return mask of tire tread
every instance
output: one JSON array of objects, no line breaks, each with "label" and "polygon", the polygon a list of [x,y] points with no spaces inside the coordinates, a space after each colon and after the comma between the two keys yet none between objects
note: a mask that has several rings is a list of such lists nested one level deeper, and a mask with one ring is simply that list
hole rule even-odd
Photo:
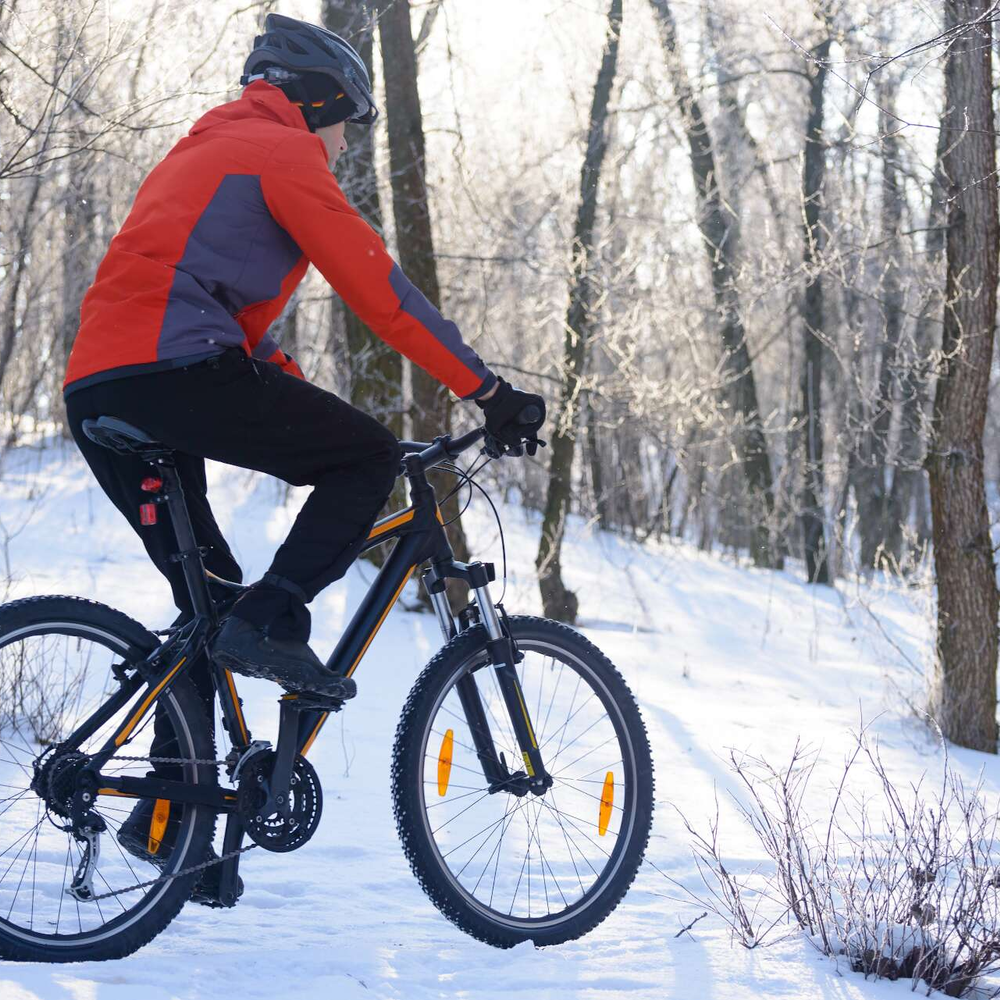
[{"label": "tire tread", "polygon": [[[157,905],[132,926],[102,942],[84,943],[75,947],[56,948],[31,944],[10,938],[0,926],[0,960],[60,963],[87,961],[108,961],[127,957],[150,942],[169,925],[185,904],[198,877],[198,872],[176,879]],[[158,638],[138,622],[123,613],[91,599],[62,595],[25,597],[0,606],[0,644],[8,631],[31,624],[40,624],[46,621],[74,621],[100,628],[117,636],[145,653],[152,651],[159,643]],[[198,757],[214,756],[214,747],[207,716],[192,682],[187,677],[178,677],[171,687],[191,728]],[[197,851],[199,840],[211,845],[217,814],[203,808],[199,815],[192,843],[193,849]],[[209,768],[202,766],[206,777],[211,780]]]},{"label": "tire tread", "polygon": [[627,855],[604,904],[586,908],[581,915],[556,933],[546,932],[541,934],[500,929],[456,900],[457,893],[443,878],[432,850],[425,840],[419,820],[414,819],[420,802],[407,767],[418,751],[422,735],[418,718],[426,703],[435,698],[443,677],[450,676],[451,669],[485,647],[486,633],[481,624],[466,630],[447,642],[427,664],[413,686],[401,714],[394,743],[391,768],[393,808],[401,843],[413,874],[427,896],[448,920],[477,940],[498,948],[509,948],[530,939],[538,946],[563,943],[586,935],[617,908],[637,874],[648,843],[653,809],[653,773],[647,731],[635,698],[621,674],[607,656],[583,635],[563,623],[535,616],[509,617],[515,637],[542,632],[583,654],[604,673],[623,700],[618,700],[635,745],[639,769],[649,764],[649,811],[643,816],[640,802],[639,829],[627,849]]}]

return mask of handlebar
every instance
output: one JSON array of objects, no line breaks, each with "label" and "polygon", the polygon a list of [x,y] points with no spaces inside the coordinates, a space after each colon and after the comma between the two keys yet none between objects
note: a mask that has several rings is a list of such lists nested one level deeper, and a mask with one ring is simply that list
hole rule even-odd
[{"label": "handlebar", "polygon": [[[483,439],[486,434],[486,426],[481,426],[453,440],[449,435],[441,436],[433,442],[422,442],[403,440],[399,441],[403,454],[419,454],[422,467],[426,471],[448,460],[457,458],[460,454]],[[542,411],[537,406],[531,405],[525,408],[519,416],[518,424],[529,425],[539,422],[543,416]]]},{"label": "handlebar", "polygon": [[448,434],[432,442],[420,442],[403,440],[399,442],[404,454],[418,454],[420,458],[422,467],[426,470],[432,468],[445,461],[456,458],[463,452],[478,443],[485,435],[485,427],[481,426],[453,440]]}]

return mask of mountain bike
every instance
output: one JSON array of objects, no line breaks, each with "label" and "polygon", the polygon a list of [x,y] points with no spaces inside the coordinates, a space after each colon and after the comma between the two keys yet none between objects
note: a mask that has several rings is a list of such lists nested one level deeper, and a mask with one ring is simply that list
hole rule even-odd
[{"label": "mountain bike", "polygon": [[[395,542],[327,662],[342,680],[336,694],[284,693],[279,699],[277,742],[252,739],[232,673],[211,660],[211,640],[243,588],[205,571],[171,450],[126,422],[107,416],[84,423],[91,440],[149,462],[143,518],[168,511],[195,614],[189,620],[155,634],[124,614],[92,600],[63,596],[30,597],[0,607],[0,806],[0,958],[49,962],[114,959],[131,954],[164,929],[183,906],[206,867],[219,864],[221,904],[236,904],[239,858],[253,847],[283,853],[303,847],[316,831],[323,808],[321,781],[308,756],[326,721],[356,694],[355,671],[406,583],[419,567],[445,643],[417,678],[396,729],[390,778],[395,818],[405,855],[430,901],[463,931],[493,946],[558,944],[586,934],[615,910],[637,873],[649,836],[653,802],[652,762],[646,732],[634,697],[609,659],[581,634],[554,620],[509,614],[491,598],[492,564],[456,561],[428,471],[441,465],[471,485],[475,474],[449,464],[482,441],[487,463],[505,451],[480,427],[460,437],[440,436],[430,443],[402,442],[401,474],[408,480],[411,506],[375,522],[364,548]],[[153,800],[148,863],[126,853],[115,835],[137,799]],[[187,672],[206,656],[216,695],[209,709]],[[466,581],[474,599],[454,616],[444,590],[450,578]],[[220,855],[213,848],[218,817],[224,817]],[[224,754],[216,751],[215,699]],[[171,830],[169,856],[154,857]]]}]

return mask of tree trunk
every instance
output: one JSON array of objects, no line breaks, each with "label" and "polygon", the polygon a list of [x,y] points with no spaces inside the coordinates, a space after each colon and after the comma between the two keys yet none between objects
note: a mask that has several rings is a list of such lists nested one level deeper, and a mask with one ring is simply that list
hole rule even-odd
[{"label": "tree trunk", "polygon": [[[873,398],[864,415],[864,431],[858,473],[856,480],[862,569],[867,572],[875,568],[896,569],[899,565],[902,537],[893,507],[889,482],[889,440],[895,398],[897,394],[900,340],[904,307],[899,258],[903,201],[899,178],[899,139],[893,131],[895,121],[883,111],[879,116],[882,135],[881,229],[880,236],[884,249],[881,283],[881,301],[879,339],[881,343],[877,380]],[[890,78],[876,90],[876,98],[881,108],[891,110],[895,104],[896,81]]]},{"label": "tree trunk", "polygon": [[820,221],[826,161],[826,148],[823,136],[824,93],[831,39],[829,33],[813,50],[814,63],[811,72],[807,125],[803,166],[804,268],[806,283],[802,307],[804,355],[800,389],[805,452],[801,520],[808,582],[830,584],[825,531],[822,401],[823,337],[823,290],[820,269],[824,239]]},{"label": "tree trunk", "polygon": [[930,478],[935,568],[938,593],[937,654],[931,694],[931,711],[949,740],[977,750],[996,753],[996,696],[998,595],[984,484],[983,439],[996,316],[998,252],[998,215],[994,118],[991,100],[992,47],[988,0],[953,0],[945,5],[948,27],[978,20],[977,27],[958,35],[950,44],[945,63],[945,107],[941,126],[950,131],[942,165],[947,187],[948,221],[946,253],[947,267],[941,365],[934,404],[932,445],[926,462]]},{"label": "tree trunk", "polygon": [[604,483],[604,472],[602,463],[601,444],[597,415],[589,396],[586,402],[586,432],[587,454],[591,472],[591,483],[595,510],[600,528],[611,531],[612,525],[608,512],[609,500]]},{"label": "tree trunk", "polygon": [[551,454],[548,489],[536,565],[545,615],[574,624],[578,610],[578,598],[563,583],[561,572],[561,546],[570,505],[572,467],[579,416],[581,387],[593,324],[592,307],[595,295],[592,275],[594,248],[593,244],[599,180],[607,145],[606,131],[609,104],[615,76],[622,20],[622,0],[611,0],[608,16],[608,29],[591,105],[586,151],[581,174],[579,203],[572,246],[572,266],[564,348],[563,381],[558,412],[551,438]]},{"label": "tree trunk", "polygon": [[[403,357],[374,334],[341,302],[350,362],[350,401],[374,416],[399,436],[403,435],[402,373]],[[374,127],[347,125],[348,148],[337,163],[337,179],[348,200],[371,226],[381,233],[383,226],[374,156]],[[374,82],[374,68],[372,63],[374,20],[371,5],[357,0],[323,0],[322,18],[324,26],[349,40],[359,52]]]},{"label": "tree trunk", "polygon": [[726,203],[720,186],[718,166],[706,120],[688,79],[679,48],[673,16],[667,0],[650,0],[657,17],[662,44],[665,49],[675,97],[682,113],[699,205],[698,223],[709,262],[715,306],[718,313],[722,348],[723,395],[727,406],[739,423],[736,432],[737,445],[749,494],[753,561],[758,566],[781,567],[781,554],[771,542],[769,525],[774,511],[774,485],[771,464],[762,424],[755,380],[745,332],[736,281],[739,241],[739,220]]},{"label": "tree trunk", "polygon": [[[391,430],[398,437],[403,437],[403,357],[371,331],[341,300],[337,299],[332,318],[336,333],[342,327],[345,335],[349,362],[349,399],[352,404],[370,414]],[[375,127],[348,124],[346,131],[348,149],[338,160],[336,173],[338,182],[349,202],[372,227],[381,233],[384,227],[375,164]],[[322,24],[351,42],[359,53],[374,84],[373,45],[375,19],[372,3],[361,0],[322,0]],[[405,481],[400,479],[386,504],[391,510],[406,504]],[[383,546],[370,549],[363,557],[380,566],[387,553]]]},{"label": "tree trunk", "polygon": [[[937,289],[925,297],[914,325],[911,356],[900,371],[900,444],[890,498],[891,516],[901,535],[905,524],[912,524],[918,546],[928,542],[931,537],[927,483],[922,473],[928,434],[927,403],[929,396],[929,362],[941,317],[943,279]],[[926,266],[932,275],[943,268],[947,215],[945,182],[942,167],[944,155],[950,141],[950,132],[939,129],[924,249]]]},{"label": "tree trunk", "polygon": [[[409,0],[378,0],[379,24],[385,85],[393,208],[399,262],[402,269],[433,305],[440,309],[441,304],[425,175],[425,149],[415,51],[411,29]],[[446,388],[418,366],[411,366],[413,398],[413,435],[416,440],[429,440],[450,430],[451,402]],[[457,494],[441,506],[444,520],[449,523],[449,538],[458,559],[464,561],[470,557],[461,522],[458,518],[459,498]],[[460,580],[449,581],[448,593],[453,607],[456,611],[466,603],[467,588]],[[440,496],[450,490],[453,480],[438,472],[430,477]]]}]

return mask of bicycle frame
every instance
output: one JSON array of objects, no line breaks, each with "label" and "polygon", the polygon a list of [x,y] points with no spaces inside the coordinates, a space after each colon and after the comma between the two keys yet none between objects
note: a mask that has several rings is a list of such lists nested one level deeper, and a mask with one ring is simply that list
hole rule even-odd
[{"label": "bicycle frame", "polygon": [[[394,546],[327,661],[330,669],[349,678],[356,670],[385,619],[419,564],[430,563],[423,576],[446,641],[457,632],[444,590],[447,578],[463,578],[473,590],[489,639],[486,645],[522,752],[525,771],[512,775],[498,758],[476,685],[470,676],[460,680],[458,690],[490,790],[511,789],[513,782],[524,781],[517,791],[540,793],[552,783],[543,765],[515,668],[519,653],[503,627],[487,588],[494,574],[490,564],[457,562],[447,536],[434,490],[425,477],[427,470],[480,439],[481,429],[453,442],[444,437],[404,456],[403,466],[410,485],[411,506],[376,521],[360,551],[393,541]],[[64,746],[78,745],[110,719],[140,690],[143,676],[152,676],[130,713],[84,772],[78,787],[93,794],[149,798],[204,805],[230,815],[223,851],[230,852],[242,839],[242,827],[236,815],[236,789],[160,779],[101,774],[99,769],[130,737],[159,698],[163,697],[186,666],[203,653],[218,622],[218,614],[230,601],[215,605],[209,589],[209,578],[231,589],[235,599],[243,588],[207,575],[194,537],[179,478],[169,452],[149,458],[161,471],[163,490],[153,501],[168,505],[180,549],[174,558],[182,562],[196,616],[146,658],[146,666],[129,675],[119,669],[120,690],[66,740]],[[287,770],[290,779],[294,750],[306,756],[330,714],[327,710],[297,709],[293,704],[299,695],[283,695],[274,779],[280,780],[279,770]],[[234,679],[230,671],[211,662],[223,718],[238,760],[251,746],[251,736],[243,716]],[[235,885],[235,860],[224,862],[223,881]]]}]

